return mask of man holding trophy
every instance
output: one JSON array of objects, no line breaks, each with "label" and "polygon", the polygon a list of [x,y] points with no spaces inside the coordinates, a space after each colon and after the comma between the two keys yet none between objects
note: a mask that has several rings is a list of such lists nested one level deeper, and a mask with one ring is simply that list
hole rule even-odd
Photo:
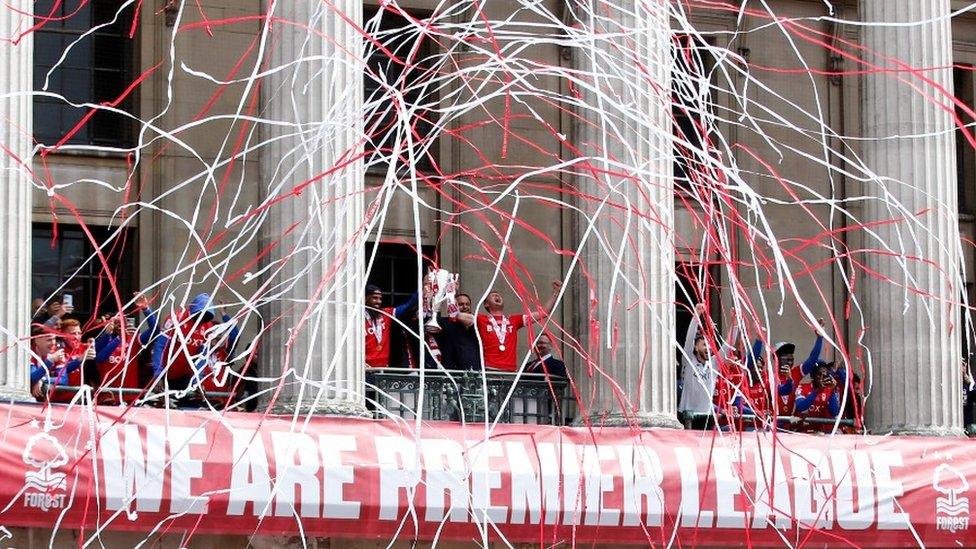
[{"label": "man holding trophy", "polygon": [[425,333],[430,334],[440,334],[443,329],[438,320],[438,314],[443,304],[447,305],[448,315],[451,320],[457,318],[458,308],[456,298],[458,275],[443,269],[431,269],[426,277],[424,285],[424,307]]},{"label": "man holding trophy", "polygon": [[[466,325],[455,318],[441,317],[440,322],[443,330],[437,337],[442,355],[442,364],[446,369],[455,370],[473,370],[480,371],[482,366],[482,351],[476,328],[472,325]],[[456,293],[457,313],[462,314],[470,314],[472,310],[471,300],[470,296],[464,293]]]}]

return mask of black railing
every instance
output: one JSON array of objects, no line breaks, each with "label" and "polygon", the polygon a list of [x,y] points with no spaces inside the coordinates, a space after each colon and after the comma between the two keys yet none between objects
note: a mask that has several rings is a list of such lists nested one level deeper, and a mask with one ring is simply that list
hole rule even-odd
[{"label": "black railing", "polygon": [[572,420],[567,404],[567,379],[540,374],[517,374],[501,372],[476,372],[387,368],[372,368],[367,371],[367,405],[376,418],[395,417],[415,419],[419,409],[423,420],[434,420],[472,422],[496,421],[506,423],[550,425],[565,425]]},{"label": "black railing", "polygon": [[[683,423],[687,429],[704,430],[713,430],[717,426],[723,430],[752,430],[756,429],[767,430],[772,429],[772,419],[768,417],[759,417],[749,414],[734,415],[730,417],[723,413],[717,414],[710,414],[699,413],[682,415]],[[843,418],[839,419],[815,418],[800,416],[781,415],[776,417],[776,428],[781,431],[789,431],[808,432],[812,429],[819,430],[824,428],[831,429],[836,425],[836,431],[841,434],[852,432],[859,429],[855,420]]]},{"label": "black railing", "polygon": [[124,396],[132,396],[136,397],[131,404],[133,406],[178,407],[183,403],[190,401],[201,404],[206,402],[215,403],[225,403],[233,397],[245,396],[236,393],[225,391],[181,390],[159,390],[149,391],[139,388],[95,388],[88,386],[56,385],[44,388],[44,393],[72,394],[80,392],[92,392],[85,398],[92,399],[97,403],[104,403],[102,397],[111,397],[116,403],[122,401]]}]

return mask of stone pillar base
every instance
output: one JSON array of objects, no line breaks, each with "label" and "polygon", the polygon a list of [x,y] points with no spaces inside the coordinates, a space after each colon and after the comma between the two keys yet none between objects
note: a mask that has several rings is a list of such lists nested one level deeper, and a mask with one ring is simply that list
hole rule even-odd
[{"label": "stone pillar base", "polygon": [[29,391],[15,388],[0,386],[0,402],[36,402],[36,399],[31,395]]},{"label": "stone pillar base", "polygon": [[353,402],[337,400],[321,400],[316,402],[314,398],[305,398],[300,401],[290,398],[277,400],[271,410],[272,414],[285,415],[307,415],[373,418],[372,413],[362,404]]},{"label": "stone pillar base", "polygon": [[592,414],[586,417],[585,422],[578,418],[573,425],[577,427],[588,426],[597,428],[602,427],[636,427],[644,429],[683,429],[681,422],[674,416],[669,414],[645,412],[641,413],[624,414],[617,412],[602,414]]},{"label": "stone pillar base", "polygon": [[937,437],[941,438],[946,437],[950,437],[967,438],[965,430],[961,428],[937,427],[901,426],[902,427],[890,428],[886,430],[873,429],[869,430],[869,434],[881,436],[887,435],[904,436]]}]

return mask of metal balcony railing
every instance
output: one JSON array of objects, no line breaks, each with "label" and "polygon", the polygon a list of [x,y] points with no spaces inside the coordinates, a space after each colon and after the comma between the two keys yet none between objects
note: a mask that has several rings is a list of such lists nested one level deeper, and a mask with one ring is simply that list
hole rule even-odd
[{"label": "metal balcony railing", "polygon": [[564,425],[572,421],[567,406],[567,379],[540,374],[524,374],[517,376],[513,373],[489,371],[485,373],[470,371],[421,370],[392,368],[371,368],[366,372],[367,390],[367,405],[376,418],[395,417],[414,420],[419,409],[422,420],[433,420],[473,422],[496,421],[507,423],[549,425]]}]

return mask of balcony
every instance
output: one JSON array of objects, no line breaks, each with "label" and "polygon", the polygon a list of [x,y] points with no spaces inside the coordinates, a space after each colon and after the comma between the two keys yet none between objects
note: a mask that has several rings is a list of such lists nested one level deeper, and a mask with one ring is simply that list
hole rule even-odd
[{"label": "balcony", "polygon": [[460,421],[466,423],[487,421],[505,423],[563,426],[573,421],[567,379],[539,374],[517,374],[504,372],[487,372],[428,370],[389,368],[368,369],[366,374],[367,390],[367,406],[376,418],[397,417],[410,420],[415,419],[419,409],[422,420]]}]

